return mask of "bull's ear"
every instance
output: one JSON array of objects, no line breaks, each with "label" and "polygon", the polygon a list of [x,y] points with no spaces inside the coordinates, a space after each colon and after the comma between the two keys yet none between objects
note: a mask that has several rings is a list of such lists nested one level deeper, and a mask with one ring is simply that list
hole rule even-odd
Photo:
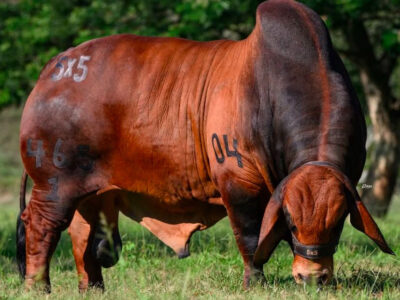
[{"label": "bull's ear", "polygon": [[380,230],[361,200],[356,190],[353,187],[351,194],[349,201],[350,220],[352,225],[358,230],[364,233],[376,243],[383,252],[390,254],[395,255],[385,240]]},{"label": "bull's ear", "polygon": [[259,239],[258,246],[255,253],[254,260],[254,265],[261,266],[268,261],[271,255],[276,247],[279,243],[285,236],[287,232],[287,227],[285,223],[284,216],[282,208],[281,201],[277,200],[273,195],[270,199],[266,207],[263,218]]}]

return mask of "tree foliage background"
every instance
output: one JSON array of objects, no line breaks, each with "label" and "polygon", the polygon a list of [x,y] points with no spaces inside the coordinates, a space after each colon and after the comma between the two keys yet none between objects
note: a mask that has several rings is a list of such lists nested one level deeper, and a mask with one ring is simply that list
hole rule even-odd
[{"label": "tree foliage background", "polygon": [[237,39],[245,37],[252,29],[256,8],[259,1],[223,0],[214,1],[168,0],[137,0],[133,1],[121,0],[72,0],[68,1],[60,0],[23,0],[19,1],[7,1],[0,4],[0,107],[14,103],[19,104],[25,100],[35,82],[41,69],[48,60],[59,52],[93,38],[120,33],[132,33],[140,35],[157,36],[177,36],[200,40],[208,40],[226,37]]},{"label": "tree foliage background", "polygon": [[[24,102],[38,77],[41,69],[49,59],[64,50],[90,39],[118,33],[131,33],[150,36],[176,36],[199,40],[208,40],[225,38],[234,39],[245,38],[251,31],[254,25],[256,7],[263,1],[249,0],[56,0],[3,0],[0,4],[0,108],[14,104],[18,105]],[[400,0],[301,0],[320,14],[330,30],[334,44],[343,58],[367,115],[373,134],[368,176],[369,183],[374,184],[374,188],[363,196],[373,203],[381,203],[377,210],[386,213],[397,177],[400,155]],[[386,179],[378,182],[377,177]],[[378,165],[383,159],[386,163]]]},{"label": "tree foliage background", "polygon": [[[245,38],[251,31],[254,25],[256,7],[263,1],[248,0],[74,0],[7,0],[0,3],[0,108],[13,103],[19,104],[24,101],[32,88],[42,67],[52,57],[62,51],[90,39],[118,33],[131,33],[152,36],[176,36],[204,41],[223,38],[236,39]],[[303,2],[321,14],[333,34],[336,46],[343,50],[342,54],[350,54],[351,50],[344,50],[348,46],[340,34],[351,19],[374,22],[371,26],[372,42],[379,53],[385,51],[395,60],[400,52],[400,0],[303,0]],[[399,74],[391,82],[397,94],[400,94]],[[360,80],[353,75],[353,81],[357,84]],[[348,66],[350,71],[354,70],[354,66]],[[396,62],[390,65],[396,66]]]}]

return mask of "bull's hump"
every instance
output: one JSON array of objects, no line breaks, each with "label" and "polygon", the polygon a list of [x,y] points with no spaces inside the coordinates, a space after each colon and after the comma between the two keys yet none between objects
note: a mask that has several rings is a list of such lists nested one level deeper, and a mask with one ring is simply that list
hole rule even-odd
[{"label": "bull's hump", "polygon": [[281,57],[309,67],[315,65],[316,59],[321,57],[328,57],[328,53],[330,49],[329,38],[328,33],[320,17],[313,11],[307,7],[295,1],[289,0],[270,0],[259,5],[257,12],[257,24],[261,27],[261,31],[268,47],[268,51],[280,56]]},{"label": "bull's hump", "polygon": [[[321,18],[313,11],[300,3],[289,0],[271,0],[260,5],[257,11],[257,18],[263,37],[264,43],[270,56],[275,61],[268,65],[272,67],[269,76],[284,79],[279,82],[277,94],[280,98],[284,98],[282,105],[290,107],[296,106],[297,112],[287,111],[294,118],[299,117],[299,123],[292,126],[297,126],[304,123],[316,122],[314,132],[309,132],[310,135],[315,137],[309,144],[316,148],[312,151],[306,150],[314,153],[312,159],[319,160],[328,160],[327,154],[331,135],[330,128],[335,127],[337,120],[337,108],[349,99],[346,94],[343,98],[336,90],[342,90],[342,79],[336,76],[332,65],[332,56],[333,50],[329,35]],[[306,113],[309,121],[300,120],[304,118]]]}]

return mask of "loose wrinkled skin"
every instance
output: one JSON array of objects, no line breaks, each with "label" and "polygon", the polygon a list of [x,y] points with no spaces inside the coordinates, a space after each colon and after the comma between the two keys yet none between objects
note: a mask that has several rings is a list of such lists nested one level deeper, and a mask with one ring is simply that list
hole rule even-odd
[{"label": "loose wrinkled skin", "polygon": [[[98,251],[104,243],[95,238],[102,214],[112,233],[114,250],[120,245],[116,216],[121,211],[147,228],[182,257],[187,256],[190,236],[197,230],[204,230],[228,214],[244,264],[244,287],[248,286],[252,278],[263,280],[263,265],[281,239],[290,239],[290,229],[302,244],[321,244],[336,238],[333,228],[343,221],[343,215],[350,213],[357,228],[364,231],[384,249],[388,248],[375,224],[354,192],[365,161],[365,121],[358,101],[343,65],[333,48],[327,31],[319,16],[301,4],[287,0],[271,0],[258,6],[256,27],[247,39],[240,41],[197,42],[174,38],[151,38],[124,34],[93,40],[61,53],[46,65],[26,104],[21,121],[20,148],[25,169],[34,182],[31,200],[21,216],[26,228],[26,287],[43,281],[49,286],[49,262],[62,230],[69,228],[82,291],[89,286],[103,286],[100,266],[110,266],[117,261],[104,259]],[[293,273],[297,281],[308,280],[313,276],[323,283],[327,282],[333,272],[333,258],[327,257],[313,261],[295,255]],[[320,166],[301,166],[308,161],[327,161],[335,165],[337,169]],[[274,192],[279,183],[287,177],[280,195]],[[76,69],[79,59],[87,68]],[[72,59],[77,60],[69,72],[67,61],[72,65]],[[65,68],[63,77],[60,69],[63,64]]]}]

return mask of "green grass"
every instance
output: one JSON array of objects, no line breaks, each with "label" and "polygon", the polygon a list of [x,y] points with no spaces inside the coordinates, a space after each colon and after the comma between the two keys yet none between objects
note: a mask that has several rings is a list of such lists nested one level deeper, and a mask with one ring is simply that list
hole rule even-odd
[{"label": "green grass", "polygon": [[17,193],[19,187],[18,183],[22,172],[22,165],[19,153],[19,124],[22,108],[17,108],[11,107],[0,111],[0,203],[11,201],[12,195]]},{"label": "green grass", "polygon": [[[52,293],[48,298],[53,299],[130,299],[134,298],[149,299],[212,299],[216,298],[227,299],[248,299],[282,298],[293,299],[368,299],[372,298],[393,299],[400,299],[400,258],[383,254],[364,236],[346,223],[339,248],[335,258],[335,278],[332,285],[319,290],[315,287],[297,286],[291,276],[292,255],[288,246],[283,243],[278,247],[269,263],[264,266],[268,286],[256,286],[248,291],[242,290],[242,278],[243,266],[227,218],[207,231],[197,233],[193,236],[191,244],[191,256],[182,260],[177,259],[171,250],[160,242],[145,229],[128,219],[121,217],[120,226],[124,246],[120,260],[116,266],[103,270],[106,287],[106,292],[91,291],[85,294],[78,294],[77,281],[69,236],[64,232],[51,264]],[[15,205],[3,205],[0,214],[0,299],[7,298],[30,299],[42,296],[36,292],[25,292],[17,273],[15,261],[15,219],[17,212]],[[397,216],[400,211],[398,200],[387,219],[378,221],[381,228],[396,253],[400,253],[400,220]]]},{"label": "green grass", "polygon": [[[77,286],[78,282],[69,237],[64,231],[51,265],[52,294],[48,296],[34,292],[26,292],[19,278],[15,261],[15,223],[17,212],[17,195],[21,170],[21,166],[18,151],[18,132],[21,109],[10,108],[0,112],[0,299],[97,299],[131,299],[135,298],[148,299],[276,299],[368,299],[372,298],[389,299],[400,299],[400,258],[382,254],[370,240],[346,223],[337,254],[335,256],[335,278],[332,285],[319,290],[315,287],[296,286],[291,275],[292,255],[289,248],[285,243],[281,243],[265,268],[267,287],[256,286],[247,291],[242,290],[243,263],[239,254],[227,218],[207,231],[197,233],[193,236],[191,244],[191,256],[179,261],[172,251],[161,243],[145,229],[122,216],[120,222],[121,233],[124,245],[121,258],[117,265],[112,268],[103,270],[106,287],[106,292],[91,291],[85,294],[79,294]],[[397,197],[387,219],[377,221],[393,250],[400,255],[400,197]]]}]

